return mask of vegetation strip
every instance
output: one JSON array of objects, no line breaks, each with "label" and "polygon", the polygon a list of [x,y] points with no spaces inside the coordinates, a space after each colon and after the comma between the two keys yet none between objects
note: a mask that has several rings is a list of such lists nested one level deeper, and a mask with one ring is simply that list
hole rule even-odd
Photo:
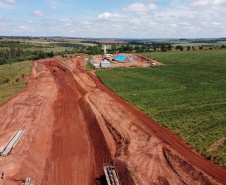
[{"label": "vegetation strip", "polygon": [[31,61],[24,61],[22,62],[15,62],[11,64],[0,65],[0,105],[9,99],[11,95],[18,93],[22,88],[26,87],[26,82],[22,81],[20,81],[20,79],[29,74],[32,63]]}]

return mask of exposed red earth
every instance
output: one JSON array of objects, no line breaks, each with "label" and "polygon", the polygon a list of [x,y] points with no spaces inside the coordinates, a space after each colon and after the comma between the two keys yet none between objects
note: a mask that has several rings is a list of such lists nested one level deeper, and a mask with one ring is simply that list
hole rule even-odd
[{"label": "exposed red earth", "polygon": [[0,147],[4,145],[16,130],[26,130],[20,141],[7,157],[0,157],[0,176],[4,171],[4,177],[0,181],[0,185],[17,185],[28,176],[35,180],[35,184],[62,185],[62,184],[73,185],[103,184],[103,164],[107,162],[114,162],[119,175],[121,183],[130,185],[137,184],[145,185],[152,184],[226,184],[226,170],[215,165],[198,154],[181,141],[170,131],[160,126],[143,113],[114,93],[99,80],[94,73],[85,71],[86,62],[81,58],[76,58],[66,61],[54,59],[35,60],[27,88],[0,107]]},{"label": "exposed red earth", "polygon": [[155,60],[141,55],[137,55],[138,58],[136,60],[140,62],[142,62],[146,61],[148,63],[156,63],[156,65],[165,65]]}]

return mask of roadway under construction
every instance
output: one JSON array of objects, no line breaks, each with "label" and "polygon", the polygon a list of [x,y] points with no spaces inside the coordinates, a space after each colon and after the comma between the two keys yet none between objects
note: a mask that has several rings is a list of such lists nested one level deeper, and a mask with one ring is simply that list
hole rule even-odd
[{"label": "roadway under construction", "polygon": [[[69,56],[70,60],[64,61],[60,58],[45,59],[34,61],[27,88],[0,107],[0,143],[2,154],[8,157],[0,157],[0,174],[4,172],[4,177],[0,180],[0,184],[16,185],[28,177],[27,184],[35,180],[35,185],[100,185],[105,173],[109,185],[168,184],[178,185],[183,184],[226,184],[226,171],[207,160],[195,152],[170,131],[160,126],[147,115],[140,111],[107,88],[94,73],[85,71],[86,62],[82,57],[78,58]],[[103,168],[103,162],[114,161],[114,166],[108,164]],[[7,146],[12,149],[8,154]]]}]

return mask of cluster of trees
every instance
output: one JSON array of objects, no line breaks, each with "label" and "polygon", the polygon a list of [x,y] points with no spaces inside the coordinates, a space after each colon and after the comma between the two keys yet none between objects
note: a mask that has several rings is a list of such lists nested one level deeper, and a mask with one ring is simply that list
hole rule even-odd
[{"label": "cluster of trees", "polygon": [[19,48],[10,48],[6,49],[0,49],[0,65],[2,65],[8,63],[17,62],[27,60],[36,60],[44,58],[50,58],[54,56],[54,54],[51,50],[51,52],[45,52],[41,50],[38,50],[34,51],[28,50],[24,51],[23,49]]},{"label": "cluster of trees", "polygon": [[142,46],[137,45],[133,46],[129,44],[123,45],[118,46],[120,47],[116,47],[116,44],[112,44],[111,47],[112,48],[108,51],[111,53],[120,52],[120,53],[127,52],[137,52],[141,53],[141,52],[158,51],[163,51],[161,52],[171,51],[172,49],[172,45],[170,43],[164,44],[164,43],[162,44],[152,44],[140,45]]},{"label": "cluster of trees", "polygon": [[184,50],[183,46],[182,46],[179,45],[174,48],[177,50],[183,51]]},{"label": "cluster of trees", "polygon": [[[119,44],[121,45],[115,44],[111,44],[110,48],[108,49],[107,50],[108,53],[123,53],[136,52],[138,53],[152,51],[160,51],[164,52],[167,51],[171,51],[172,49],[172,45],[170,44],[156,44],[152,45],[150,44],[144,45],[138,46],[140,45],[135,45],[135,46],[128,44]],[[83,52],[82,53],[90,54],[88,55],[103,54],[104,52],[104,50],[102,48],[102,44],[100,43],[96,46],[90,46],[86,48],[82,48],[79,52],[79,53]]]},{"label": "cluster of trees", "polygon": [[11,48],[7,49],[0,49],[0,65],[4,64],[8,62],[22,61],[23,59],[24,53],[23,49],[19,48]]},{"label": "cluster of trees", "polygon": [[30,50],[26,52],[27,58],[29,60],[36,60],[46,58],[50,58],[54,56],[54,55],[53,51],[49,52],[45,52],[41,50],[39,51],[35,51],[31,52]]},{"label": "cluster of trees", "polygon": [[[170,51],[174,48],[179,51],[183,51],[186,47],[184,47],[180,45],[178,45],[175,47],[172,46],[171,43],[157,43],[142,45],[130,45],[129,43],[127,44],[111,44],[109,49],[107,49],[107,52],[112,54],[115,53],[126,53],[135,52],[139,53],[146,52],[158,51],[163,52]],[[97,54],[103,54],[104,50],[100,48],[102,47],[102,44],[100,42],[97,46],[90,46],[87,48],[83,48],[81,52],[92,55]],[[188,46],[187,47],[187,50],[195,50],[195,48],[193,45],[192,47]],[[199,50],[203,50],[203,46],[199,46]],[[226,46],[222,45],[221,48],[226,48]],[[209,47],[210,50],[214,48]]]},{"label": "cluster of trees", "polygon": [[51,52],[46,52],[42,50],[34,50],[34,51],[23,49],[20,47],[11,47],[6,49],[4,48],[0,48],[0,65],[6,64],[9,63],[22,61],[27,60],[36,60],[46,58],[50,58],[57,55],[61,55],[63,56],[67,54],[81,53],[98,54],[102,52],[103,54],[103,52],[101,49],[101,45],[99,45],[94,47],[89,48],[83,47],[74,47],[71,49],[66,48],[64,51],[60,52],[56,52],[50,51]]},{"label": "cluster of trees", "polygon": [[102,43],[97,41],[92,41],[86,40],[88,41],[83,40],[85,41],[81,41],[81,43],[88,43],[97,44],[97,45]]},{"label": "cluster of trees", "polygon": [[104,50],[102,48],[102,43],[98,43],[98,45],[94,46],[88,46],[88,47],[83,49],[83,52],[90,55],[103,54],[104,52]]}]

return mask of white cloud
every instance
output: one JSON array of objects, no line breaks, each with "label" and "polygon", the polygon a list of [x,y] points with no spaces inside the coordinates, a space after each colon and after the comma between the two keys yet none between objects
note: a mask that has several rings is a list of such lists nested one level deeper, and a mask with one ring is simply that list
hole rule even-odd
[{"label": "white cloud", "polygon": [[147,5],[146,5],[142,3],[134,3],[136,4],[132,4],[127,7],[128,8],[123,8],[123,11],[127,12],[131,12],[139,15],[144,15],[149,13],[153,10],[157,9],[157,6],[156,5],[151,3]]},{"label": "white cloud", "polygon": [[19,26],[18,28],[21,30],[26,30],[29,29],[25,26]]},{"label": "white cloud", "polygon": [[106,12],[104,13],[99,15],[98,18],[98,19],[102,20],[106,20],[112,15],[110,13]]},{"label": "white cloud", "polygon": [[106,12],[102,14],[101,13],[98,17],[98,20],[105,21],[111,21],[115,22],[116,21],[120,22],[123,21],[128,18],[127,16],[118,14],[111,14],[107,12]]},{"label": "white cloud", "polygon": [[84,21],[84,22],[81,23],[85,25],[90,25],[92,23],[88,21]]},{"label": "white cloud", "polygon": [[73,21],[70,19],[62,18],[58,20],[66,26],[72,26],[73,25]]},{"label": "white cloud", "polygon": [[15,0],[2,0],[2,2],[13,4],[17,3],[17,1]]},{"label": "white cloud", "polygon": [[56,8],[56,6],[52,5],[51,4],[50,8],[55,10]]},{"label": "white cloud", "polygon": [[0,8],[3,9],[11,9],[11,5],[9,3],[5,3],[1,1],[0,2]]},{"label": "white cloud", "polygon": [[30,24],[34,24],[34,22],[30,20],[29,21],[25,21],[25,23]]},{"label": "white cloud", "polygon": [[33,15],[40,16],[44,16],[46,14],[39,10],[35,10],[31,13],[33,13]]},{"label": "white cloud", "polygon": [[223,13],[221,12],[225,13],[226,11],[226,1],[224,0],[188,0],[189,4],[191,8],[196,8],[200,10],[209,11],[217,11]]},{"label": "white cloud", "polygon": [[3,23],[3,21],[7,22],[11,22],[2,16],[0,16],[0,19]]},{"label": "white cloud", "polygon": [[193,6],[202,6],[200,7],[207,6],[212,6],[210,5],[215,6],[219,6],[226,5],[226,1],[224,0],[189,0],[190,4]]}]

